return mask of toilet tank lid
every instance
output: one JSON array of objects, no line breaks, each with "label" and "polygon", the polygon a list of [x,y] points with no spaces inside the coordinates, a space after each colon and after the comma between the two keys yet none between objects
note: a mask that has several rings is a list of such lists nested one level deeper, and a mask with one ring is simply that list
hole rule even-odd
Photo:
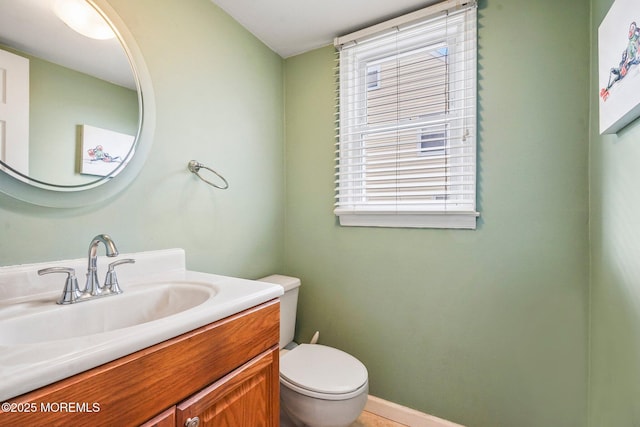
[{"label": "toilet tank lid", "polygon": [[302,344],[280,357],[280,374],[283,378],[301,388],[314,392],[326,394],[344,394],[353,392],[363,386],[368,381],[368,373],[366,368],[358,359],[347,353],[334,348],[318,344]]},{"label": "toilet tank lid", "polygon": [[274,274],[276,275],[272,275],[258,279],[260,281],[281,285],[284,289],[285,292],[298,287],[302,284],[299,278]]}]

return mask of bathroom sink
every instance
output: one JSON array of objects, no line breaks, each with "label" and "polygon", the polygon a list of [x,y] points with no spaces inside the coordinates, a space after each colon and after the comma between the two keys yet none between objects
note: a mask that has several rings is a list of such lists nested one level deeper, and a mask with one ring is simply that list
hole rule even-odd
[{"label": "bathroom sink", "polygon": [[[281,286],[245,279],[187,270],[184,249],[169,249],[165,250],[122,254],[122,258],[135,258],[135,264],[120,267],[117,278],[124,293],[65,305],[57,305],[65,280],[59,275],[37,275],[40,269],[54,267],[74,268],[79,279],[87,266],[86,258],[0,267],[0,390],[0,402],[103,364],[210,324],[278,297],[284,293]],[[102,278],[113,258],[99,257],[97,267]]]},{"label": "bathroom sink", "polygon": [[181,313],[199,305],[214,297],[218,290],[213,286],[192,282],[163,282],[135,286],[123,294],[62,306],[54,304],[48,299],[31,301],[14,305],[12,309],[13,315],[2,322],[0,333],[0,346],[42,343],[89,336],[131,327],[150,322]]}]

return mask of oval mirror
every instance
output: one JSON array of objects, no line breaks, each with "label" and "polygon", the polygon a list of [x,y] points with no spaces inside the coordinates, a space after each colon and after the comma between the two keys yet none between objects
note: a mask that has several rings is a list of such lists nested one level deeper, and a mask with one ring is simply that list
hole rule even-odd
[{"label": "oval mirror", "polygon": [[[0,88],[7,88],[0,96],[0,191],[22,200],[46,206],[68,207],[85,205],[109,197],[123,188],[135,178],[150,148],[153,116],[150,112],[152,92],[144,62],[133,38],[110,6],[103,0],[0,0],[0,80]],[[91,24],[85,28],[80,27],[78,22]]]}]

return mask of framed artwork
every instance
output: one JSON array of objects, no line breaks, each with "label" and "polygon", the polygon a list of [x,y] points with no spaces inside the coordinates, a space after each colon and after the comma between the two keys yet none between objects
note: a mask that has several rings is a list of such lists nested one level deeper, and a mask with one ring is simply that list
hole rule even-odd
[{"label": "framed artwork", "polygon": [[81,168],[80,172],[84,174],[102,176],[116,176],[123,168],[118,169],[115,173],[111,173],[123,163],[127,163],[131,157],[129,153],[132,148],[135,138],[134,136],[87,125],[81,125],[82,155]]},{"label": "framed artwork", "polygon": [[599,111],[600,134],[609,134],[617,132],[640,115],[640,29],[636,23],[640,23],[640,8],[637,0],[616,0],[611,7],[598,29]]}]

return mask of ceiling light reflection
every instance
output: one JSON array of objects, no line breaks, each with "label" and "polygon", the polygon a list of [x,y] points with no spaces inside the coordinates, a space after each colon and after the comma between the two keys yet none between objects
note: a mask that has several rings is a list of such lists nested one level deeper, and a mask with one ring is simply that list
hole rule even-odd
[{"label": "ceiling light reflection", "polygon": [[112,29],[98,12],[88,3],[84,0],[57,0],[54,4],[54,12],[65,24],[75,31],[85,36],[93,39],[102,40],[113,39],[115,35]]}]

